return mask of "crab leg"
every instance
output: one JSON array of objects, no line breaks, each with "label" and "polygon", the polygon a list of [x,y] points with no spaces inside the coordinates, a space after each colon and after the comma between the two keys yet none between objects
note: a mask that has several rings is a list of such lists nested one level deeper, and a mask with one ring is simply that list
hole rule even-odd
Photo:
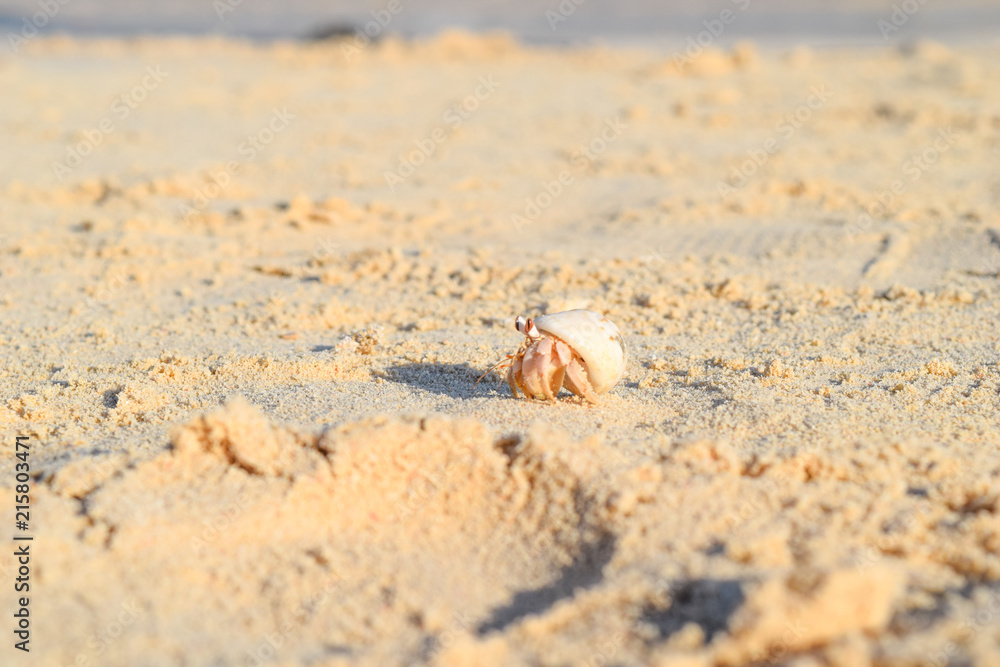
[{"label": "crab leg", "polygon": [[554,401],[561,383],[561,377],[559,384],[554,384],[554,376],[558,366],[554,353],[555,341],[550,338],[545,338],[536,344],[536,372],[542,393],[547,400]]},{"label": "crab leg", "polygon": [[546,389],[546,398],[551,401],[554,401],[560,390],[563,384],[565,373],[565,366],[560,365],[556,365],[549,381],[543,384],[543,388]]},{"label": "crab leg", "polygon": [[588,379],[584,368],[578,359],[574,359],[566,368],[566,377],[565,381],[567,388],[574,393],[582,396],[589,402],[594,404],[598,403],[598,399]]},{"label": "crab leg", "polygon": [[531,345],[525,352],[522,365],[522,375],[523,381],[522,388],[529,397],[538,397],[543,395],[542,384],[541,369],[546,358],[538,350],[539,346]]},{"label": "crab leg", "polygon": [[517,377],[521,369],[521,358],[515,358],[508,370],[507,379],[510,389],[514,398],[519,398]]},{"label": "crab leg", "polygon": [[566,343],[560,340],[556,340],[553,347],[554,349],[554,356],[558,366],[564,367],[569,365],[574,358],[572,350]]}]

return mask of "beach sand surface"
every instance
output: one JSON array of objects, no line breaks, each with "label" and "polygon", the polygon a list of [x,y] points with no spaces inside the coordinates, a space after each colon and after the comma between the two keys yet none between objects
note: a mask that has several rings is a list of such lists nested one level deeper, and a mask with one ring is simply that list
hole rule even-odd
[{"label": "beach sand surface", "polygon": [[[919,42],[903,48],[779,49],[743,44],[680,63],[669,53],[622,47],[530,48],[503,34],[448,33],[413,42],[390,39],[353,51],[342,42],[253,44],[216,38],[36,39],[0,62],[4,159],[0,164],[0,498],[12,523],[17,435],[31,438],[32,665],[615,665],[726,666],[996,665],[1000,649],[1000,174],[1000,49]],[[522,342],[512,318],[581,307],[603,312],[621,328],[630,350],[625,379],[596,406],[565,393],[554,403],[512,399],[500,371],[475,380]],[[0,614],[11,626],[17,560],[0,549]],[[5,644],[4,665],[21,658]]]}]

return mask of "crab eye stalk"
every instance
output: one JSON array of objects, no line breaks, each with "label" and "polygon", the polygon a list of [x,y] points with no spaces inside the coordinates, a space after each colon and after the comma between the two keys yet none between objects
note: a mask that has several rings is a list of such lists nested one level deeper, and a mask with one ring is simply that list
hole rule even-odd
[{"label": "crab eye stalk", "polygon": [[515,327],[519,332],[532,339],[540,337],[541,335],[539,331],[535,325],[533,320],[529,318],[524,318],[522,315],[515,318]]}]

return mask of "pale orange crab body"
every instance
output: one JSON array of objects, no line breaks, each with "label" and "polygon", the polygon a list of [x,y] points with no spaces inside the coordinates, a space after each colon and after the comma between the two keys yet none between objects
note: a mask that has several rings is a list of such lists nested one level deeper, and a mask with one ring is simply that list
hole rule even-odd
[{"label": "pale orange crab body", "polygon": [[624,373],[627,357],[624,341],[617,327],[604,316],[590,310],[572,310],[542,316],[533,320],[518,316],[515,321],[516,329],[527,337],[513,357],[507,374],[507,380],[514,398],[519,396],[519,390],[528,397],[554,401],[562,387],[592,403],[597,403],[599,395],[605,393],[619,382]]}]

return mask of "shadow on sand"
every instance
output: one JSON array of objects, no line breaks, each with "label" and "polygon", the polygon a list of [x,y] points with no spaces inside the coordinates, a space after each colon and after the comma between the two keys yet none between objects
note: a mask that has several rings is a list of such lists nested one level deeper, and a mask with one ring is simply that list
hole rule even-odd
[{"label": "shadow on sand", "polygon": [[476,386],[477,379],[483,374],[483,369],[475,368],[466,363],[457,364],[441,363],[407,363],[389,367],[382,376],[386,380],[406,384],[419,389],[458,399],[510,395],[505,382],[497,382],[495,373],[490,373]]}]

